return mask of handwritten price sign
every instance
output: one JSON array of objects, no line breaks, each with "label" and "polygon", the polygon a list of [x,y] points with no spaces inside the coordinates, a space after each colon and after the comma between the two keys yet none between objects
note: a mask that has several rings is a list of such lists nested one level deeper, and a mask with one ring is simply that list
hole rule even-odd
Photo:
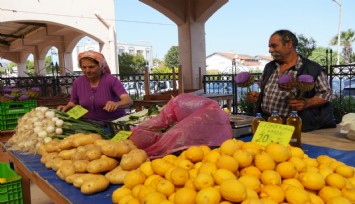
[{"label": "handwritten price sign", "polygon": [[260,122],[256,131],[252,139],[252,141],[260,143],[265,146],[270,143],[275,142],[282,144],[286,146],[289,145],[292,135],[294,131],[295,127],[288,125],[279,124],[267,122]]},{"label": "handwritten price sign", "polygon": [[126,139],[133,133],[130,131],[126,131],[122,130],[118,132],[111,140],[116,142],[117,141]]},{"label": "handwritten price sign", "polygon": [[87,113],[88,111],[88,110],[79,105],[76,105],[76,106],[69,110],[67,113],[69,116],[75,119],[77,119],[81,117]]}]

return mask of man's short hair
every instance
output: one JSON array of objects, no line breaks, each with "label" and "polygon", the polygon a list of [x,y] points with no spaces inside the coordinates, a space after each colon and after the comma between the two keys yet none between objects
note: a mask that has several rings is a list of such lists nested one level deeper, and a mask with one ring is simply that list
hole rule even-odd
[{"label": "man's short hair", "polygon": [[284,44],[291,41],[294,48],[296,48],[298,45],[298,40],[295,34],[288,30],[279,30],[275,31],[272,35],[279,35],[281,39],[283,44]]}]

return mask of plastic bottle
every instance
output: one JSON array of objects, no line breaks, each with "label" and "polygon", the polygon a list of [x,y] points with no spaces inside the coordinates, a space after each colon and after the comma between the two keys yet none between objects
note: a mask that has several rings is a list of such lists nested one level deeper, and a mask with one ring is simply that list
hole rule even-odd
[{"label": "plastic bottle", "polygon": [[301,148],[301,137],[302,123],[302,119],[298,116],[297,111],[292,111],[288,118],[287,117],[286,124],[289,125],[296,127],[293,133],[291,138],[290,145]]},{"label": "plastic bottle", "polygon": [[283,122],[282,118],[279,116],[278,111],[273,111],[271,115],[268,119],[267,121],[269,122],[282,124]]},{"label": "plastic bottle", "polygon": [[265,121],[265,119],[263,118],[261,113],[256,113],[256,117],[253,119],[252,124],[252,131],[253,135],[254,135],[260,122],[263,121]]}]

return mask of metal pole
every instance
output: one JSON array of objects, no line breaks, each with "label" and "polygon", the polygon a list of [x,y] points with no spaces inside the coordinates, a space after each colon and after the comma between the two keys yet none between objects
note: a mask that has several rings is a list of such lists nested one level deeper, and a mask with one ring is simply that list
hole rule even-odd
[{"label": "metal pole", "polygon": [[340,38],[341,32],[342,16],[342,1],[340,0],[332,0],[340,7],[339,16],[338,32],[337,47],[337,65],[341,64],[340,63]]}]

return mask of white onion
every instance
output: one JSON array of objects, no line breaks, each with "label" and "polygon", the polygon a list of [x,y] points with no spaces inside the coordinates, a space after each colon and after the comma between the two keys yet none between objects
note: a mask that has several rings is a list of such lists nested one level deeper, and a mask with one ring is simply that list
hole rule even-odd
[{"label": "white onion", "polygon": [[65,122],[61,119],[58,119],[55,123],[56,126],[58,127],[62,127],[64,123]]},{"label": "white onion", "polygon": [[51,118],[55,117],[55,115],[54,111],[46,111],[45,114],[46,119],[47,118]]},{"label": "white onion", "polygon": [[45,144],[51,141],[53,139],[50,137],[46,137],[45,136],[44,141]]},{"label": "white onion", "polygon": [[32,124],[36,127],[38,126],[42,127],[43,125],[43,123],[39,121],[37,121]]},{"label": "white onion", "polygon": [[42,127],[36,126],[34,129],[34,133],[38,134],[39,132],[43,131]]},{"label": "white onion", "polygon": [[56,128],[55,131],[56,134],[59,135],[63,134],[63,129],[61,128]]},{"label": "white onion", "polygon": [[47,133],[54,133],[55,131],[55,127],[53,126],[47,126],[46,129]]},{"label": "white onion", "polygon": [[43,130],[41,131],[38,133],[37,132],[38,136],[38,137],[43,138],[47,137],[47,135],[48,135],[46,131]]}]

